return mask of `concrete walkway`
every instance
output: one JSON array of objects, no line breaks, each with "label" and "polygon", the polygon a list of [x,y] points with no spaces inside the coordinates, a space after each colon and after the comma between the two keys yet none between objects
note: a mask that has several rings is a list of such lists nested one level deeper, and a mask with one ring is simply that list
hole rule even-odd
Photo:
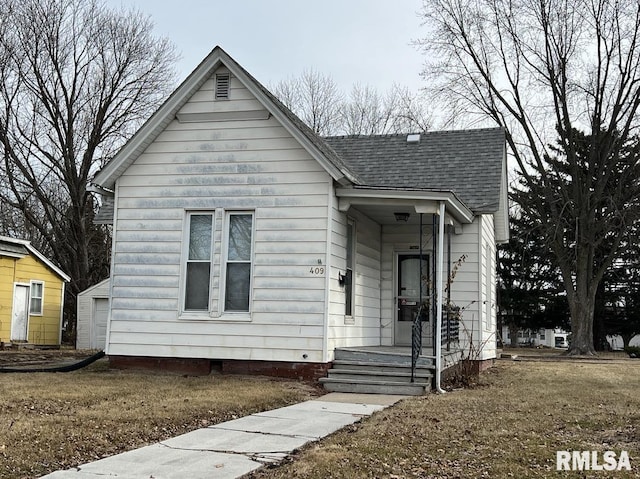
[{"label": "concrete walkway", "polygon": [[290,406],[255,414],[191,432],[162,442],[79,466],[73,469],[55,472],[42,477],[48,479],[103,479],[107,478],[128,479],[182,479],[237,478],[254,470],[265,464],[279,462],[295,450],[309,442],[316,441],[336,431],[395,403],[405,396],[361,394],[331,393],[317,399]]}]

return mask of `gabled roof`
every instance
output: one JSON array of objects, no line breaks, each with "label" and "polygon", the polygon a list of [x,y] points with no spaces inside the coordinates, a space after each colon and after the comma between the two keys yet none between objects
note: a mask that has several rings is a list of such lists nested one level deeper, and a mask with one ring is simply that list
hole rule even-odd
[{"label": "gabled roof", "polygon": [[438,191],[452,191],[475,213],[493,213],[499,209],[502,180],[505,171],[505,135],[501,128],[452,131],[440,131],[421,133],[418,141],[407,142],[408,135],[343,136],[324,139],[362,181],[361,186],[407,190]]},{"label": "gabled roof", "polygon": [[16,239],[4,236],[0,236],[0,256],[4,255],[19,258],[23,257],[30,253],[32,254],[59,276],[65,281],[70,281],[70,277],[54,264],[35,248],[31,244],[28,240]]},{"label": "gabled roof", "polygon": [[256,98],[270,114],[276,118],[328,172],[336,181],[346,184],[359,181],[356,176],[330,147],[221,48],[217,45],[212,51],[183,82],[108,163],[96,175],[93,182],[103,188],[112,189],[117,179],[175,118],[177,113],[192,96],[213,74],[223,64]]},{"label": "gabled roof", "polygon": [[96,176],[90,189],[103,193],[103,203],[95,219],[99,223],[111,223],[113,219],[113,203],[109,197],[117,179],[177,116],[189,122],[180,110],[213,74],[223,65],[260,102],[265,111],[261,112],[274,117],[341,186],[341,194],[347,197],[358,190],[369,190],[365,195],[387,194],[395,190],[400,195],[413,192],[424,198],[432,194],[454,198],[468,214],[497,213],[507,219],[506,194],[506,156],[504,131],[500,128],[420,133],[419,141],[407,142],[407,135],[346,136],[321,138],[220,47],[215,47],[209,54]]}]

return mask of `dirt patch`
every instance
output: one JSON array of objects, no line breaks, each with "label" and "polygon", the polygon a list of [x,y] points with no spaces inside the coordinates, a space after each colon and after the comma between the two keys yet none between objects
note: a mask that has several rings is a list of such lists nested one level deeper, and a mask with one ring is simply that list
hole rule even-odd
[{"label": "dirt patch", "polygon": [[17,349],[15,350],[0,350],[0,368],[54,367],[63,364],[78,362],[95,354],[98,351],[88,350],[73,350],[69,349],[53,350],[23,349]]}]

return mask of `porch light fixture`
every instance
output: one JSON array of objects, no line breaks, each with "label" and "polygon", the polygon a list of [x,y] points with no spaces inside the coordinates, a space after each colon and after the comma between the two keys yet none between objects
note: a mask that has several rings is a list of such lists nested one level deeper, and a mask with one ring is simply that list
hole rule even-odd
[{"label": "porch light fixture", "polygon": [[410,216],[410,213],[402,212],[395,212],[394,215],[397,222],[407,222]]}]

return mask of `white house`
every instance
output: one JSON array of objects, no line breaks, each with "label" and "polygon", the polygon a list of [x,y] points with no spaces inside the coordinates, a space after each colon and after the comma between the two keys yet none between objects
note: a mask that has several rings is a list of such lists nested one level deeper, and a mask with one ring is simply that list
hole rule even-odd
[{"label": "white house", "polygon": [[[94,189],[104,195],[100,219],[114,224],[109,318],[105,349],[113,365],[147,365],[185,368],[207,373],[212,366],[227,371],[254,371],[314,378],[324,374],[341,348],[400,348],[412,345],[412,323],[420,304],[433,297],[424,322],[422,355],[436,356],[437,376],[443,368],[441,351],[475,348],[474,359],[484,363],[496,358],[495,245],[508,240],[506,161],[504,134],[501,128],[384,136],[319,138],[220,47],[215,48],[94,179]],[[442,325],[436,320],[448,295],[462,311],[459,343],[439,341],[433,332]],[[444,291],[450,266],[463,257],[449,294]]]},{"label": "white house", "polygon": [[[522,329],[517,329],[517,341],[518,345],[525,346],[557,348],[568,348],[568,337],[569,333],[563,329],[559,328],[542,328],[538,330]],[[511,345],[511,333],[508,326],[502,326],[502,338],[505,345]]]}]

